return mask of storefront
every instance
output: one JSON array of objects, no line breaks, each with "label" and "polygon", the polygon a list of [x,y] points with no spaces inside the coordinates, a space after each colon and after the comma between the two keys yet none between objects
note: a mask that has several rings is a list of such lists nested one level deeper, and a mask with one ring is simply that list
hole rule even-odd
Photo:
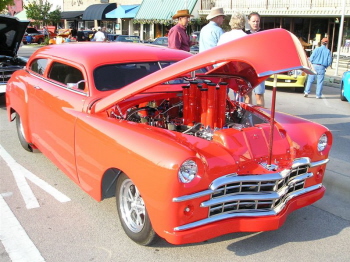
[{"label": "storefront", "polygon": [[117,7],[116,3],[111,3],[107,4],[96,4],[88,6],[84,12],[82,19],[84,22],[84,27],[87,29],[96,28],[99,26],[105,26],[110,22],[112,22],[112,20],[108,18],[106,18],[106,14],[111,11],[115,9]]}]

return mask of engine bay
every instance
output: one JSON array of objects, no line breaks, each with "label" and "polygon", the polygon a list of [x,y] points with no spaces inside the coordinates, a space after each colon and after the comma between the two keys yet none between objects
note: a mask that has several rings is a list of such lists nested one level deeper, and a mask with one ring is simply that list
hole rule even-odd
[{"label": "engine bay", "polygon": [[110,117],[116,118],[152,126],[199,137],[211,141],[215,131],[229,128],[240,129],[256,126],[255,125],[270,122],[267,117],[250,105],[231,100],[228,95],[228,84],[224,82],[217,84],[210,82],[204,82],[190,81],[189,84],[182,86],[182,91],[165,93],[161,93],[143,94],[143,96],[139,101],[143,101],[136,105],[130,106],[115,107],[110,113]]}]

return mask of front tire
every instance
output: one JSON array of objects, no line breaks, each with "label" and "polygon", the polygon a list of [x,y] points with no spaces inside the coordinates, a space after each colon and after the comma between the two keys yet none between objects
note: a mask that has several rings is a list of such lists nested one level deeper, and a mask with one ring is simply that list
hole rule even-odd
[{"label": "front tire", "polygon": [[147,246],[152,244],[158,240],[158,236],[153,229],[142,197],[139,191],[130,178],[128,178],[125,174],[121,174],[117,181],[116,190],[116,203],[120,221],[125,232],[127,236],[135,242],[141,245]]},{"label": "front tire", "polygon": [[18,136],[20,143],[25,150],[31,152],[33,152],[33,150],[31,146],[27,141],[25,137],[23,125],[20,117],[18,113],[16,113],[16,127]]}]

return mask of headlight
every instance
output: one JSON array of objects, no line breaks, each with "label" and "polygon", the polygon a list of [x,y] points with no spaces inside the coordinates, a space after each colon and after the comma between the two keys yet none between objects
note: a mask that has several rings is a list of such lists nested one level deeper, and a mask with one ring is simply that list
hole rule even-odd
[{"label": "headlight", "polygon": [[178,173],[179,178],[182,183],[190,183],[195,177],[197,175],[198,167],[195,161],[191,160],[186,160],[180,167]]},{"label": "headlight", "polygon": [[319,139],[317,149],[318,147],[318,151],[321,152],[326,148],[328,142],[328,138],[327,138],[326,134],[323,134]]},{"label": "headlight", "polygon": [[288,75],[291,76],[296,77],[300,75],[303,75],[303,71],[299,70],[292,70],[288,72]]}]

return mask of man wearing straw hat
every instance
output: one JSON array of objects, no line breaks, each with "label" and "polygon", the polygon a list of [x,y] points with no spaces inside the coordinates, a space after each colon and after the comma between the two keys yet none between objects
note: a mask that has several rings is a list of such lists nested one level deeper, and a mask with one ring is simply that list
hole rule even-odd
[{"label": "man wearing straw hat", "polygon": [[202,52],[216,46],[220,38],[220,37],[224,32],[222,28],[219,26],[222,26],[223,22],[224,22],[225,16],[223,8],[219,7],[213,7],[210,12],[206,19],[209,20],[209,23],[201,29],[200,33],[199,46],[199,52]]},{"label": "man wearing straw hat", "polygon": [[168,47],[170,48],[182,50],[189,52],[190,50],[190,38],[188,34],[186,32],[186,27],[187,27],[190,20],[191,15],[189,14],[189,10],[185,9],[186,10],[178,10],[176,14],[171,18],[176,19],[178,19],[178,23],[173,27],[169,30],[168,39]]}]

